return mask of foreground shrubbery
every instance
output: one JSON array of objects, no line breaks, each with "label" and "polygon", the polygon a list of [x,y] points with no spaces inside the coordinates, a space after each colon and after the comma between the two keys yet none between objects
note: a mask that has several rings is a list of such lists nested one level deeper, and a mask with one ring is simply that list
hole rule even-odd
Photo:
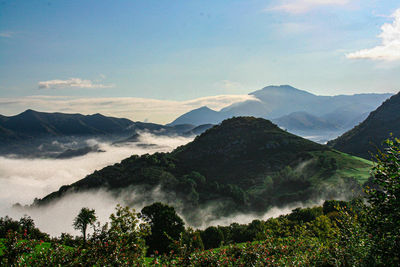
[{"label": "foreground shrubbery", "polygon": [[[76,238],[66,234],[51,240],[34,226],[33,220],[27,217],[15,222],[8,217],[0,219],[1,249],[0,264],[5,265],[16,265],[39,266],[49,265],[120,266],[148,265],[165,266],[349,266],[400,266],[400,149],[400,139],[387,140],[387,152],[379,155],[373,171],[374,177],[374,188],[367,190],[367,202],[363,199],[356,199],[350,202],[327,200],[322,207],[318,207],[293,210],[291,214],[263,221],[256,220],[247,225],[233,224],[226,226],[210,227],[204,230],[183,229],[183,223],[171,207],[158,203],[144,208],[140,214],[128,208],[117,206],[115,213],[110,216],[110,225],[91,224],[95,232],[85,240],[85,232],[82,227],[83,238]],[[162,244],[162,250],[157,250],[157,244]],[[139,217],[145,219],[145,224],[139,221]],[[149,258],[145,258],[146,253],[151,254]]]}]

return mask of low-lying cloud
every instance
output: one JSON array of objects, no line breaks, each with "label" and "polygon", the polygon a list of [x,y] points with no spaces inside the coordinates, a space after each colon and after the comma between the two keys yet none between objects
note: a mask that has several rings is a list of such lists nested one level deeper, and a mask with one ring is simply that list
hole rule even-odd
[{"label": "low-lying cloud", "polygon": [[53,89],[72,88],[86,88],[90,89],[97,88],[109,88],[114,86],[112,85],[108,85],[92,82],[94,81],[77,78],[71,78],[66,80],[61,80],[55,79],[57,80],[40,81],[38,84],[38,88],[41,89]]},{"label": "low-lying cloud", "polygon": [[[109,193],[101,191],[70,196],[55,204],[48,207],[26,211],[11,209],[12,204],[18,203],[25,205],[32,204],[34,198],[41,198],[54,191],[58,190],[60,186],[72,183],[83,178],[87,175],[106,166],[119,162],[123,159],[135,154],[141,155],[146,153],[167,152],[192,140],[192,138],[178,137],[157,137],[147,133],[143,133],[140,138],[140,142],[117,146],[101,143],[97,144],[104,152],[100,153],[90,153],[84,156],[68,159],[28,159],[0,157],[0,217],[9,215],[17,219],[27,213],[33,218],[40,229],[53,235],[57,235],[63,232],[72,232],[72,220],[83,206],[88,206],[95,209],[100,218],[105,219],[112,213],[116,204],[121,201],[112,197]],[[152,144],[152,146],[143,146],[139,144]],[[88,140],[89,144],[96,141]]]},{"label": "low-lying cloud", "polygon": [[382,39],[382,43],[375,47],[367,49],[363,49],[352,53],[347,54],[346,57],[350,59],[367,59],[389,61],[395,61],[400,60],[400,9],[398,9],[390,16],[394,19],[393,23],[385,23],[381,28],[381,33],[377,36]]}]

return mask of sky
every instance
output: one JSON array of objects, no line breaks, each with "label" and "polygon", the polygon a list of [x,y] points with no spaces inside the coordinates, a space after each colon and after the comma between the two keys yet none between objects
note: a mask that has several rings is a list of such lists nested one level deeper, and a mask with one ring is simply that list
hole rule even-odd
[{"label": "sky", "polygon": [[248,99],[247,94],[269,85],[289,84],[297,88],[319,95],[330,95],[374,92],[379,93],[397,93],[400,89],[400,2],[396,0],[282,0],[156,1],[62,0],[54,1],[24,0],[1,0],[0,5],[0,115],[14,115],[28,108],[46,111],[93,113],[100,112],[111,115],[133,119],[165,123],[185,112],[204,105],[217,109],[238,101]]}]

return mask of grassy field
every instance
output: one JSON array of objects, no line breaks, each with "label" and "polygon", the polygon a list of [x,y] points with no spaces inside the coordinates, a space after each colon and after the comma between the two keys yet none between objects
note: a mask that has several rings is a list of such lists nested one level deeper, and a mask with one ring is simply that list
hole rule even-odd
[{"label": "grassy field", "polygon": [[322,153],[318,152],[313,152],[314,156],[323,156],[331,159],[331,158],[335,160],[337,165],[337,169],[336,174],[332,176],[329,180],[334,179],[340,178],[351,177],[355,178],[360,184],[364,184],[368,179],[371,175],[370,174],[371,169],[373,166],[373,162],[369,161],[365,159],[354,156],[334,150],[335,151],[327,151]]}]

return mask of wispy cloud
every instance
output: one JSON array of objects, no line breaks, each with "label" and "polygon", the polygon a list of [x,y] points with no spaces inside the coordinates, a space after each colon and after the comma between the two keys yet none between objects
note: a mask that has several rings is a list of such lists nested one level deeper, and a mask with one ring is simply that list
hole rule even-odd
[{"label": "wispy cloud", "polygon": [[389,61],[395,61],[400,60],[400,9],[398,9],[390,16],[394,19],[393,23],[385,23],[381,28],[382,32],[377,36],[382,39],[381,45],[368,49],[364,49],[351,53],[350,53],[345,56],[350,59],[367,59]]},{"label": "wispy cloud", "polygon": [[0,98],[0,114],[5,115],[14,115],[23,111],[29,108],[40,111],[90,114],[99,113],[109,116],[121,117],[128,118],[135,121],[143,121],[146,119],[151,122],[160,123],[169,123],[184,113],[196,108],[207,106],[211,109],[218,110],[234,103],[249,100],[258,100],[250,95],[220,95],[218,96],[213,96],[193,99],[184,101],[173,101],[141,98],[121,97],[97,98],[68,97],[54,96],[34,96],[18,98]]},{"label": "wispy cloud", "polygon": [[15,32],[6,31],[4,32],[0,32],[0,37],[5,38],[9,38],[13,37],[14,33]]},{"label": "wispy cloud", "polygon": [[94,82],[90,80],[86,80],[78,78],[71,78],[67,80],[56,80],[42,81],[38,83],[38,88],[41,89],[51,89],[72,88],[90,88],[88,89],[97,88],[109,88],[114,86],[112,85],[106,85],[99,83],[94,83]]},{"label": "wispy cloud", "polygon": [[282,3],[272,7],[266,9],[266,11],[282,11],[294,14],[305,13],[317,7],[324,6],[343,6],[348,4],[352,1],[350,0],[287,0],[283,1],[280,1],[284,3]]}]

